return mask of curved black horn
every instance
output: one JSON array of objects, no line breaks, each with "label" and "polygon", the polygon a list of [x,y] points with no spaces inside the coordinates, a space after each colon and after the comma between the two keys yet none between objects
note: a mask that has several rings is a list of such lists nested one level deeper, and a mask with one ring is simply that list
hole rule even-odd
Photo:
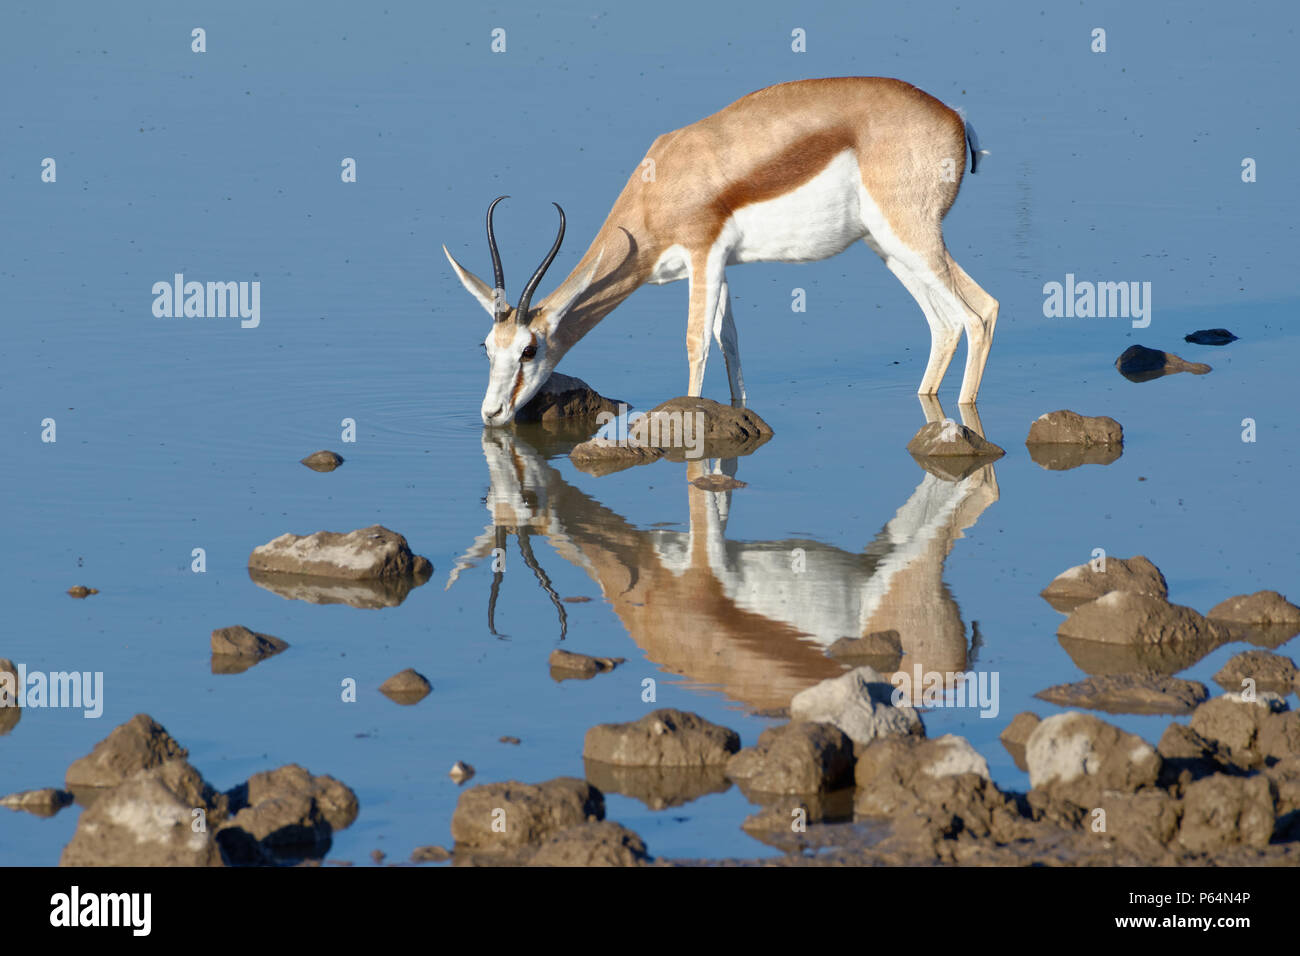
[{"label": "curved black horn", "polygon": [[498,197],[491,203],[487,212],[487,233],[492,261],[494,278],[494,302],[495,314],[498,322],[507,307],[504,298],[504,274],[499,252],[493,231],[493,215],[496,205],[508,196],[504,195]]},{"label": "curved black horn", "polygon": [[546,257],[526,285],[520,298],[516,311],[516,321],[522,324],[527,324],[527,319],[531,298],[559,250],[565,233],[565,216],[563,210],[558,203],[553,203],[559,212],[560,222],[557,238]]}]

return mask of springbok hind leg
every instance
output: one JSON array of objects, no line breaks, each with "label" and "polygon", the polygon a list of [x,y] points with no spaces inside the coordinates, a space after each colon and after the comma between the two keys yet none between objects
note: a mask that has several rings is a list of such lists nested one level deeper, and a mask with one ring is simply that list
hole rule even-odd
[{"label": "springbok hind leg", "polygon": [[964,312],[968,347],[967,361],[959,400],[960,404],[973,404],[976,399],[993,339],[1000,304],[976,283],[945,251],[946,264]]},{"label": "springbok hind leg", "polygon": [[953,318],[945,303],[937,302],[930,284],[920,275],[907,265],[902,257],[880,249],[872,243],[872,249],[880,255],[885,264],[912,296],[924,314],[931,333],[931,347],[925,371],[918,391],[919,395],[935,395],[961,339],[961,324]]}]

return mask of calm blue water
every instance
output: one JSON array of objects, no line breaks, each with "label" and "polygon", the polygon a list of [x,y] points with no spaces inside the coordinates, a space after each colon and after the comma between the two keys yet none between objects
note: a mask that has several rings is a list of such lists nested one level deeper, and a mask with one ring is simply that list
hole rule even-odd
[{"label": "calm blue water", "polygon": [[[417,844],[446,843],[458,789],[445,772],[459,758],[477,767],[475,783],[581,774],[585,728],[643,715],[642,679],[658,680],[658,701],[734,726],[748,745],[772,721],[749,714],[836,670],[805,635],[849,619],[874,570],[893,559],[905,572],[883,612],[917,620],[921,660],[959,663],[976,621],[983,641],[971,666],[1000,674],[999,718],[953,709],[927,713],[928,732],[968,735],[1006,788],[1028,785],[995,738],[1041,688],[1084,676],[1054,638],[1060,618],[1036,594],[1053,576],[1102,547],[1115,557],[1146,553],[1167,575],[1173,601],[1205,610],[1226,596],[1269,587],[1300,598],[1295,504],[1296,223],[1293,7],[1282,3],[1182,4],[1157,12],[1125,4],[860,6],[808,12],[764,0],[722,10],[679,2],[650,6],[389,4],[373,11],[348,4],[10,4],[0,36],[0,280],[6,317],[0,379],[6,540],[0,558],[7,616],[0,653],[35,670],[103,671],[105,714],[31,709],[0,743],[0,793],[61,784],[67,765],[137,711],[161,721],[218,788],[293,761],[355,788],[363,809],[330,856],[362,862],[375,847],[403,860]],[[489,272],[481,219],[490,198],[509,191],[497,221],[512,296],[552,239],[554,200],[566,207],[570,236],[543,291],[572,268],[651,140],[772,82],[844,74],[896,75],[967,111],[991,157],[965,185],[945,228],[952,254],[1002,305],[980,402],[985,433],[1008,452],[994,467],[997,495],[931,483],[903,447],[925,419],[914,395],[928,349],[926,326],[910,296],[865,248],[813,265],[752,264],[729,273],[751,402],[777,436],[740,466],[725,525],[709,539],[728,556],[710,584],[684,543],[692,525],[705,537],[709,496],[688,490],[684,466],[664,463],[595,479],[552,449],[500,444],[481,430],[483,316],[446,267],[441,242],[478,273]],[[284,532],[347,531],[376,522],[401,532],[437,569],[401,606],[377,610],[286,600],[248,580],[249,550]],[[685,285],[641,289],[566,358],[561,369],[643,409],[684,391]],[[493,637],[486,625],[491,569],[481,561],[443,589],[455,561],[494,525],[484,498],[510,495],[502,457],[524,463],[537,511],[521,520],[557,594],[595,599],[567,607],[567,649],[629,659],[591,682],[552,682],[545,661],[560,636],[554,608],[511,542]],[[607,815],[640,832],[655,855],[728,856],[774,853],[738,829],[751,806],[735,788],[665,812],[610,794]],[[1121,420],[1128,444],[1115,464],[1051,473],[1032,463],[1022,442],[1035,416],[1062,407]],[[261,281],[261,321],[154,318],[151,286],[179,272],[194,280]],[[1043,283],[1079,279],[1152,282],[1154,321],[1043,318]],[[77,824],[75,807],[49,820],[0,812],[0,863],[54,864]],[[291,650],[239,676],[209,673],[208,633],[236,622],[288,640]],[[1215,371],[1133,385],[1114,372],[1113,358],[1133,343],[1172,350]],[[937,519],[912,565],[886,528],[909,503],[959,510],[963,521]],[[424,672],[436,689],[417,707],[397,707],[374,688],[405,666]],[[1184,344],[1184,333],[1221,325],[1241,338],[1223,350]],[[322,447],[346,456],[340,471],[315,475],[297,460]],[[1182,675],[1206,681],[1241,645],[1219,649]],[[1167,720],[1132,716],[1117,722],[1155,741]],[[805,579],[778,572],[794,546],[810,555]],[[954,416],[964,345],[940,395]],[[725,400],[726,378],[715,354],[705,394]],[[790,312],[792,288],[807,289],[808,312]],[[83,602],[63,594],[74,583],[101,589]],[[193,27],[207,29],[207,53],[190,52]],[[1089,52],[1093,28],[1107,30],[1107,53]],[[358,182],[340,182],[342,158],[356,159]],[[345,677],[361,688],[356,704],[339,701]],[[1257,160],[1258,182],[1241,182],[1242,158]],[[807,30],[807,53],[790,52],[793,28]],[[490,52],[492,28],[506,29],[507,52]],[[191,549],[202,547],[208,571],[191,573]],[[41,182],[43,158],[57,161],[57,182]],[[44,418],[57,421],[57,443],[41,442]],[[1242,443],[1243,418],[1256,419],[1257,442]],[[341,442],[342,419],[356,420],[356,443]]]}]

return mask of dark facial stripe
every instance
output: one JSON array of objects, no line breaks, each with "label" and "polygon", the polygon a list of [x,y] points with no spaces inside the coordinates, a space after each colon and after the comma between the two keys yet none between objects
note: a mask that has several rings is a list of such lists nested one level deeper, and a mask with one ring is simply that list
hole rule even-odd
[{"label": "dark facial stripe", "polygon": [[524,382],[523,370],[520,368],[517,374],[510,398],[510,409],[515,409],[517,397],[523,386]]}]

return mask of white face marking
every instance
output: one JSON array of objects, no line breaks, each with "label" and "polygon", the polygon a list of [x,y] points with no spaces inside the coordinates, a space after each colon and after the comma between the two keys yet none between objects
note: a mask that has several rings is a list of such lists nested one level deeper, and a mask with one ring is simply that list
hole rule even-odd
[{"label": "white face marking", "polygon": [[518,408],[527,403],[545,382],[553,367],[546,357],[546,342],[542,336],[511,324],[512,333],[503,345],[495,325],[488,334],[485,344],[490,366],[488,387],[481,407],[481,417],[485,425],[507,424],[513,417]]}]

